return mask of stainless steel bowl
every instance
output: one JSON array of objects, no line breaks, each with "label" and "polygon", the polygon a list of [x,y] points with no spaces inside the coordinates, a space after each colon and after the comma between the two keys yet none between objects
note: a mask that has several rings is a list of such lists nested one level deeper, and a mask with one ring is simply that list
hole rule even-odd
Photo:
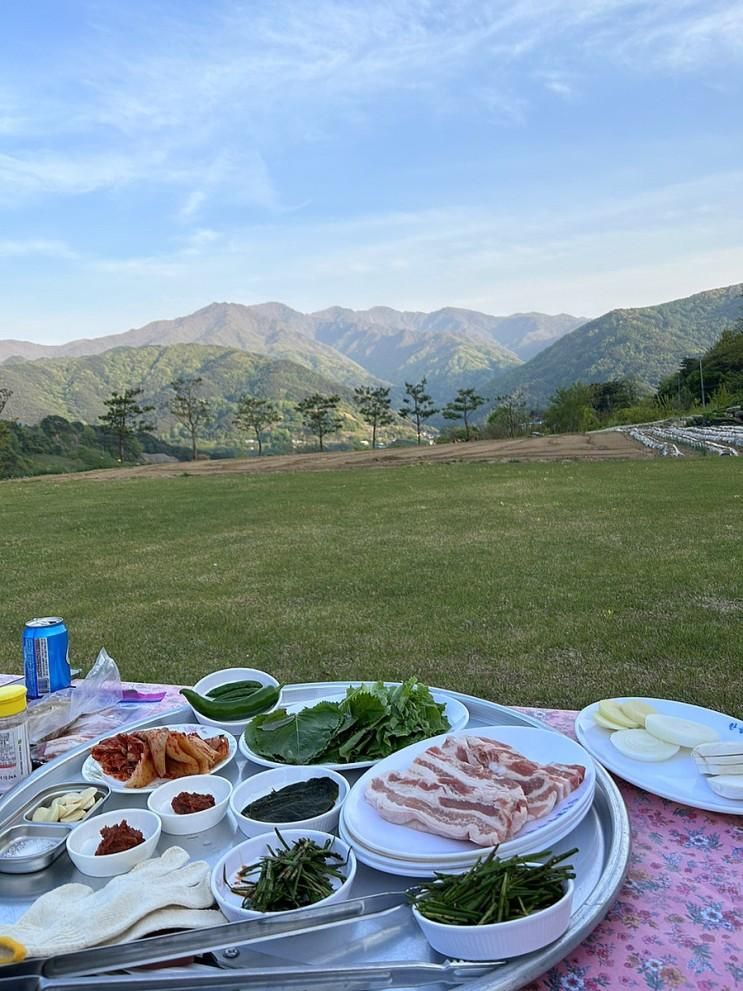
[{"label": "stainless steel bowl", "polygon": [[[83,818],[73,822],[59,824],[70,830],[91,816],[100,813],[111,795],[111,790],[108,785],[101,783],[92,784],[86,781],[72,781],[56,785],[50,786],[38,793],[33,800],[23,807],[19,816],[20,821],[32,824],[32,817],[35,810],[42,806],[49,807],[54,799],[69,793],[82,791],[93,787],[96,791],[96,799],[94,805],[88,810]],[[57,825],[54,823],[34,823],[34,825]]]},{"label": "stainless steel bowl", "polygon": [[[69,829],[67,825],[53,824],[29,823],[9,827],[0,833],[0,872],[18,874],[32,873],[46,868],[64,851]],[[22,853],[24,845],[28,850],[27,854]],[[11,851],[18,850],[17,854]]]}]

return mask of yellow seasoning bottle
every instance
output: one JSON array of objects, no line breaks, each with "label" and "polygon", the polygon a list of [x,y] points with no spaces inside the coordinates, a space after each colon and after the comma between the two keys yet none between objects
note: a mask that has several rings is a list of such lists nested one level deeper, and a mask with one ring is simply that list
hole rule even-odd
[{"label": "yellow seasoning bottle", "polygon": [[28,732],[28,715],[25,684],[11,684],[0,688],[0,795],[7,791],[31,772],[31,763]]}]

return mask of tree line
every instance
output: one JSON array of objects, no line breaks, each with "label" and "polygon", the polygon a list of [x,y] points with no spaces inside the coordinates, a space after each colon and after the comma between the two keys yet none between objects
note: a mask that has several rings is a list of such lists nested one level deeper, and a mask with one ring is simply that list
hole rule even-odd
[{"label": "tree line", "polygon": [[[398,417],[411,423],[415,430],[417,444],[421,445],[425,422],[438,413],[448,420],[462,420],[466,439],[472,436],[472,414],[488,400],[469,388],[459,389],[454,399],[441,408],[434,405],[431,395],[426,391],[427,381],[425,377],[418,383],[406,382],[401,407],[395,411],[392,407],[391,387],[358,386],[353,392],[353,401],[360,416],[371,427],[371,449],[377,448],[380,429],[392,424]],[[132,387],[119,392],[114,391],[104,402],[107,411],[98,418],[116,440],[119,460],[123,462],[128,440],[132,437],[156,429],[149,418],[155,407],[143,402],[144,390],[140,387]],[[167,409],[186,431],[190,440],[192,460],[196,458],[199,435],[211,421],[212,412],[209,400],[202,394],[203,380],[198,376],[180,376],[169,384],[172,394]],[[315,392],[294,404],[304,427],[317,438],[319,450],[324,452],[326,438],[340,429],[344,423],[340,408],[342,401],[341,395]],[[253,436],[258,448],[258,455],[262,454],[266,433],[284,418],[276,401],[244,393],[239,399],[232,422],[235,428]]]}]

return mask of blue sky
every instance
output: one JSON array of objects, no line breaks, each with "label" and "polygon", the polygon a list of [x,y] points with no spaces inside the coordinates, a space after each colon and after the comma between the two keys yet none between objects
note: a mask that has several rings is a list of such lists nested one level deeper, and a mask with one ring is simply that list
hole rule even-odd
[{"label": "blue sky", "polygon": [[337,304],[359,308],[379,304],[425,310],[456,304],[498,314],[531,309],[593,316],[616,306],[645,305],[743,279],[743,1],[683,0],[438,0],[265,0],[38,0],[4,6],[0,51],[0,335],[49,342],[116,332],[156,319],[188,313],[216,299],[252,303],[274,299],[306,311]]}]

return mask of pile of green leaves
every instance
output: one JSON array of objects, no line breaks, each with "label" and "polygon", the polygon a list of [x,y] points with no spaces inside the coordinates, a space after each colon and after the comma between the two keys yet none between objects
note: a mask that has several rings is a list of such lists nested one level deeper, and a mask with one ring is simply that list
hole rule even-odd
[{"label": "pile of green leaves", "polygon": [[381,682],[347,689],[345,698],[339,702],[324,701],[291,715],[283,707],[256,717],[245,728],[245,741],[253,752],[267,759],[289,764],[342,763],[381,759],[412,743],[446,732],[450,727],[443,704],[434,700],[428,687],[412,678],[400,685],[387,687]]}]

